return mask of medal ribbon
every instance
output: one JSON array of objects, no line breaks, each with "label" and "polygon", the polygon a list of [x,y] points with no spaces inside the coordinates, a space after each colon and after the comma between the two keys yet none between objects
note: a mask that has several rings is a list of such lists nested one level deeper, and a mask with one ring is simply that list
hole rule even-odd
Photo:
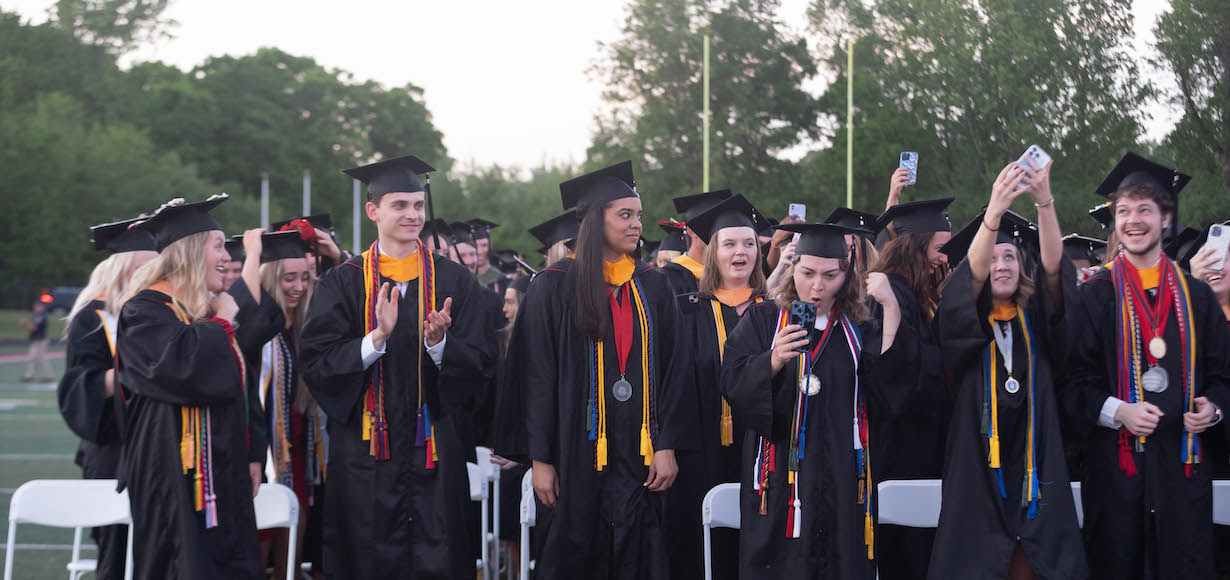
[{"label": "medal ribbon", "polygon": [[[1032,347],[1032,329],[1025,309],[1017,305],[1015,317],[1023,335],[1027,358],[1027,377],[1028,423],[1024,477],[1022,482],[1021,507],[1028,508],[1028,518],[1033,519],[1037,517],[1040,495],[1040,484],[1037,476],[1035,379],[1036,355]],[[1001,498],[1006,498],[1006,488],[1003,480],[998,420],[998,364],[999,348],[998,341],[993,339],[984,351],[983,360],[985,377],[981,433],[988,438],[988,466],[994,473]],[[1010,353],[1004,353],[1005,369],[1010,368]],[[988,323],[994,328],[998,318],[994,315],[988,317]]]},{"label": "medal ribbon", "polygon": [[1130,300],[1135,311],[1143,313],[1147,324],[1139,324],[1142,343],[1145,347],[1146,360],[1149,366],[1155,366],[1158,360],[1148,347],[1153,338],[1164,338],[1165,327],[1174,298],[1175,277],[1172,263],[1164,258],[1159,265],[1160,271],[1156,302],[1151,307],[1145,298],[1139,270],[1124,258],[1118,256],[1117,261],[1121,261]]},{"label": "medal ribbon", "polygon": [[615,342],[621,378],[626,374],[626,366],[633,339],[633,312],[630,296],[630,283],[625,283],[621,288],[618,301],[613,290],[608,287],[607,291],[611,309]]}]

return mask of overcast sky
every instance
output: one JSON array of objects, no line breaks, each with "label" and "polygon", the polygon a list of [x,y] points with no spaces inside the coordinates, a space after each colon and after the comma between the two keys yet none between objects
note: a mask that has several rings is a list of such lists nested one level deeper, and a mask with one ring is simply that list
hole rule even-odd
[{"label": "overcast sky", "polygon": [[[160,60],[188,70],[213,54],[245,55],[263,46],[275,46],[291,54],[309,56],[326,67],[344,69],[363,79],[374,79],[389,87],[412,82],[425,89],[425,100],[452,156],[464,167],[494,164],[533,167],[548,161],[583,161],[602,87],[586,73],[599,53],[598,43],[617,39],[626,2],[619,0],[454,0],[430,3],[419,0],[348,0],[344,2],[305,2],[301,0],[173,0],[165,16],[178,22],[171,39],[141,48],[130,57],[140,60]],[[1167,0],[1134,0],[1138,48],[1143,50],[1153,38],[1150,29],[1158,14],[1170,4]],[[55,0],[2,0],[3,7],[41,23]],[[1180,115],[1156,105],[1148,110],[1155,118],[1146,125],[1149,137],[1159,138],[1168,132]],[[781,19],[798,27],[804,23],[807,0],[782,0]]]}]

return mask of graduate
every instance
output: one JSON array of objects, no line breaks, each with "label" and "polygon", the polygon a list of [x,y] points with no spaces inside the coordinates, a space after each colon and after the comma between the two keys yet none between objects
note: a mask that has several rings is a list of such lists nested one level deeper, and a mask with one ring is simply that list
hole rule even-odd
[{"label": "graduate", "polygon": [[[751,306],[726,341],[720,389],[733,409],[735,420],[746,426],[741,463],[739,577],[745,580],[795,578],[875,579],[874,480],[882,460],[875,456],[867,409],[868,393],[876,388],[879,373],[914,373],[915,366],[899,358],[894,343],[901,316],[886,275],[874,272],[864,279],[850,255],[845,235],[858,232],[831,224],[789,224],[776,227],[801,234],[789,273],[771,301]],[[803,325],[792,323],[792,312],[814,303],[816,316]],[[881,305],[883,323],[867,316],[866,296]]]},{"label": "graduate", "polygon": [[300,357],[304,379],[320,408],[329,418],[327,475],[323,537],[323,566],[327,578],[457,578],[474,573],[469,526],[464,516],[469,500],[465,460],[474,451],[465,449],[454,417],[470,414],[476,393],[488,379],[495,362],[495,343],[485,334],[484,317],[473,307],[481,288],[465,268],[431,253],[418,237],[426,219],[427,187],[418,177],[434,169],[412,154],[346,170],[346,174],[367,184],[367,217],[377,224],[378,238],[367,251],[323,275],[314,291],[300,338]]},{"label": "graduate", "polygon": [[135,578],[226,578],[253,579],[262,577],[253,504],[260,482],[260,464],[266,447],[256,386],[249,383],[241,351],[234,335],[238,307],[230,294],[223,292],[222,270],[228,259],[221,227],[208,212],[226,199],[225,193],[195,204],[175,199],[138,226],[152,232],[159,256],[137,270],[125,293],[116,331],[117,373],[125,443],[121,457],[119,487],[128,490],[133,518]]},{"label": "graduate", "polygon": [[1064,256],[1071,262],[1076,271],[1076,284],[1083,284],[1103,262],[1101,257],[1106,250],[1107,242],[1102,240],[1073,233],[1062,238]]},{"label": "graduate", "polygon": [[1190,177],[1129,152],[1096,190],[1109,198],[1122,251],[1079,288],[1083,316],[1068,375],[1070,385],[1063,396],[1065,409],[1090,429],[1082,483],[1085,547],[1094,578],[1210,578],[1213,573],[1211,464],[1226,461],[1204,455],[1205,430],[1217,423],[1230,400],[1230,370],[1226,368],[1230,338],[1215,295],[1204,282],[1182,271],[1162,254],[1162,233],[1171,223],[1176,197]]},{"label": "graduate", "polygon": [[[259,230],[244,237],[260,260],[258,293],[262,296],[261,300],[281,310],[283,323],[271,339],[262,345],[253,366],[258,369],[261,400],[268,421],[269,449],[266,471],[268,481],[282,484],[293,490],[300,504],[297,544],[300,561],[305,547],[303,540],[313,508],[323,501],[320,486],[324,484],[328,444],[325,418],[303,382],[299,354],[299,337],[311,295],[314,266],[307,257],[309,246],[301,231],[284,224],[283,231],[261,235]],[[270,538],[273,542],[272,562],[276,577],[284,577],[288,539],[285,530],[273,530]],[[248,280],[247,263],[245,265],[245,287]]]},{"label": "graduate", "polygon": [[[741,195],[735,195],[690,220],[689,226],[708,246],[699,287],[700,307],[689,309],[683,320],[693,338],[693,376],[696,382],[695,398],[688,406],[699,411],[700,448],[695,451],[676,452],[680,473],[670,497],[669,526],[672,549],[672,578],[703,577],[703,545],[699,515],[704,496],[715,484],[739,481],[745,425],[735,421],[729,405],[719,392],[719,380],[726,339],[749,307],[763,300],[765,277],[762,269],[757,231],[768,226],[768,220]],[[734,578],[737,573],[738,531],[722,529],[713,531],[714,570],[716,578]]]},{"label": "graduate", "polygon": [[529,233],[542,244],[538,251],[546,257],[545,265],[550,265],[569,255],[572,251],[568,246],[576,237],[580,224],[575,212],[571,210],[550,219],[529,229]]},{"label": "graduate", "polygon": [[654,265],[658,268],[664,268],[676,259],[682,256],[688,251],[689,237],[686,228],[681,223],[670,220],[668,221],[659,221],[658,225],[667,234],[658,245]]},{"label": "graduate", "polygon": [[[943,198],[893,205],[877,219],[877,227],[884,229],[891,225],[894,236],[883,248],[871,271],[886,273],[899,306],[901,320],[897,340],[904,356],[917,363],[918,373],[892,373],[870,391],[869,410],[873,456],[879,459],[875,482],[897,479],[940,478],[951,402],[944,380],[935,316],[940,295],[939,289],[949,269],[947,257],[940,250],[951,238],[949,221],[944,211],[954,198]],[[877,556],[879,573],[884,580],[924,578],[928,567],[934,530],[886,525],[877,530]],[[873,308],[873,317],[879,317],[878,308]]]},{"label": "graduate", "polygon": [[493,268],[493,254],[491,246],[490,231],[500,225],[482,218],[475,218],[466,221],[474,238],[477,258],[475,273],[483,287],[493,291],[502,296],[504,291],[511,279],[497,268]]},{"label": "graduate", "polygon": [[447,222],[440,218],[434,218],[425,223],[419,236],[427,245],[433,254],[439,255],[460,263],[456,257],[452,245],[453,230]]},{"label": "graduate", "polygon": [[[130,227],[144,218],[136,218],[91,227],[93,248],[110,254],[93,269],[86,287],[82,290],[67,317],[65,372],[58,383],[57,398],[61,414],[68,426],[80,440],[74,463],[81,467],[83,479],[113,479],[117,477],[122,444],[120,429],[114,407],[113,396],[117,382],[114,369],[116,317],[122,297],[135,270],[157,256],[152,235],[147,230]],[[124,577],[127,539],[127,525],[94,528],[91,534],[98,548],[96,578],[117,579]]]},{"label": "graduate", "polygon": [[[942,508],[930,563],[930,579],[973,579],[1086,578],[1088,573],[1068,477],[1055,392],[1061,366],[1077,330],[1067,313],[1076,306],[1075,271],[1064,256],[1049,178],[1051,165],[1038,171],[1016,162],[1005,167],[995,182],[987,208],[942,248],[945,254],[960,262],[946,282],[939,307],[940,346],[956,392],[944,463]],[[1038,225],[1008,210],[1013,200],[1027,192],[1037,208]]]},{"label": "graduate", "polygon": [[703,265],[706,248],[706,240],[701,239],[696,233],[686,226],[686,222],[733,195],[729,189],[713,191],[673,198],[674,207],[685,219],[684,225],[689,240],[686,252],[661,268],[676,296],[694,305],[699,304],[696,293],[700,279],[703,273]]},{"label": "graduate", "polygon": [[477,277],[480,259],[477,249],[478,242],[474,237],[471,224],[462,221],[448,223],[453,232],[453,249],[456,254],[456,261]]},{"label": "graduate", "polygon": [[688,406],[693,396],[689,340],[670,289],[661,274],[631,259],[641,235],[641,205],[628,161],[561,183],[563,206],[574,207],[581,221],[575,255],[547,267],[532,280],[515,327],[513,342],[521,346],[518,388],[524,391],[524,403],[499,406],[502,413],[525,412],[515,418],[524,425],[535,493],[541,504],[537,534],[541,542],[534,575],[541,579],[622,578],[668,578],[671,554],[666,536],[665,497],[677,474],[675,452],[695,447],[695,409]]},{"label": "graduate", "polygon": [[867,233],[858,235],[854,234],[847,234],[847,241],[851,248],[860,271],[866,272],[870,266],[878,259],[879,254],[875,247],[875,238],[879,233],[878,216],[871,214],[843,207],[837,207],[822,223],[829,223],[856,230],[866,231]]}]

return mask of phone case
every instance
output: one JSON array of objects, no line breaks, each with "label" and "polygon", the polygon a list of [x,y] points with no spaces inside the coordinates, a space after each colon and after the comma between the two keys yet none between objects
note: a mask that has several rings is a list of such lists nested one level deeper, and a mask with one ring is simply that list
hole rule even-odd
[{"label": "phone case", "polygon": [[910,180],[906,183],[913,186],[916,182],[917,166],[918,154],[915,152],[902,152],[899,166],[908,168],[911,173]]},{"label": "phone case", "polygon": [[1224,269],[1224,264],[1230,245],[1230,231],[1227,231],[1227,226],[1217,225],[1212,225],[1206,245],[1210,247],[1214,248],[1214,255],[1217,260],[1212,266],[1212,269],[1219,270]]},{"label": "phone case", "polygon": [[808,351],[812,347],[815,340],[814,331],[816,316],[816,306],[814,303],[796,300],[791,305],[788,323],[799,325],[803,329],[808,331],[809,338]]},{"label": "phone case", "polygon": [[1035,144],[1030,146],[1022,155],[1018,161],[1035,169],[1041,169],[1047,166],[1052,160],[1051,156],[1039,146]]}]

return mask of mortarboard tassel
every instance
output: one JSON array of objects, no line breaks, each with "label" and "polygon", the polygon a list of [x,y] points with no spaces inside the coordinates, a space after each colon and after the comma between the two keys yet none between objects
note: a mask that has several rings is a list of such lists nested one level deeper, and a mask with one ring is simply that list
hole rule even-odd
[{"label": "mortarboard tassel", "polygon": [[729,446],[733,445],[734,437],[733,421],[731,408],[728,402],[722,397],[721,438],[721,446]]}]

